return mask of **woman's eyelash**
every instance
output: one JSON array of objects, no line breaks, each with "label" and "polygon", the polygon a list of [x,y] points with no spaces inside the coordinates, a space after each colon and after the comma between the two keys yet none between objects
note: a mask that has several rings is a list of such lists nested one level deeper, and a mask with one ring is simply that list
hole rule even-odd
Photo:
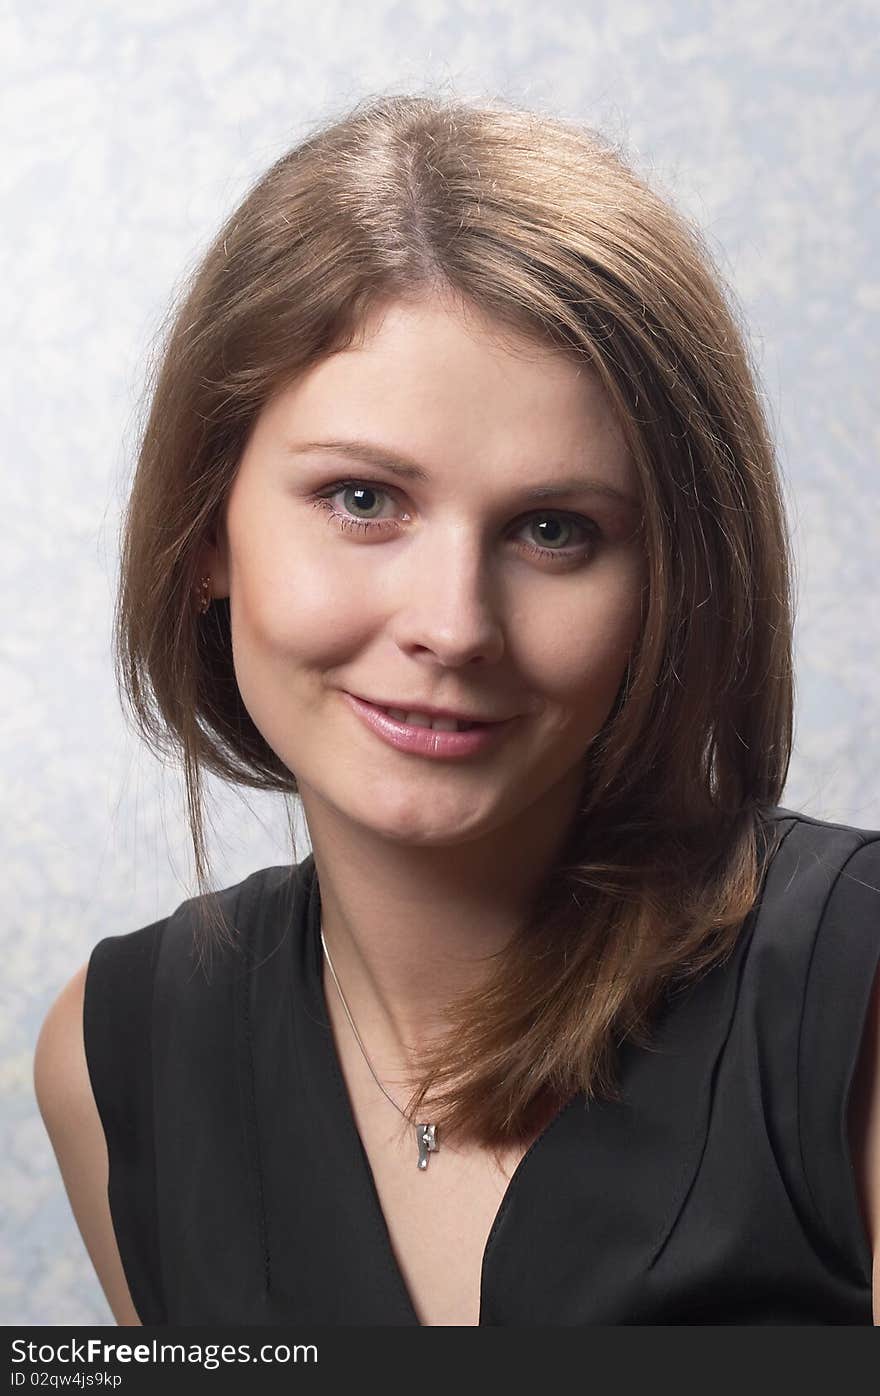
[{"label": "woman's eyelash", "polygon": [[[341,531],[354,530],[361,533],[376,531],[396,530],[399,522],[394,519],[362,519],[337,509],[332,502],[335,495],[346,489],[366,489],[376,494],[391,497],[392,493],[387,487],[364,480],[346,480],[336,482],[312,497],[313,506],[326,511],[330,515],[329,522]],[[531,519],[559,518],[575,524],[587,534],[587,543],[558,549],[544,547],[530,543],[520,543],[527,553],[552,560],[575,561],[583,559],[593,551],[601,532],[595,521],[585,516],[568,513],[564,511],[545,510],[533,512]]]}]

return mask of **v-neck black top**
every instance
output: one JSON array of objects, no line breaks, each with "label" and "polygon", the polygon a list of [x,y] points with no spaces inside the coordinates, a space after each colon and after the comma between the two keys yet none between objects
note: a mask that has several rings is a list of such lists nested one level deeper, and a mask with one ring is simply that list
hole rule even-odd
[{"label": "v-neck black top", "polygon": [[[779,821],[782,840],[731,955],[686,989],[665,997],[650,1048],[623,1047],[620,1060],[621,1101],[596,1103],[574,1096],[534,1142],[512,1176],[487,1241],[481,1270],[481,1326],[664,1324],[872,1324],[871,1261],[849,1150],[846,1107],[880,949],[880,834],[777,808],[764,812],[767,829]],[[89,1074],[109,1149],[109,1207],[130,1292],[143,1324],[415,1325],[419,1322],[399,1269],[337,1057],[324,995],[320,938],[320,892],[312,854],[297,866],[262,869],[219,894],[241,948],[215,956],[209,977],[192,956],[193,899],[151,926],[101,940],[91,952],[85,992],[84,1035]],[[430,1208],[430,1164],[423,1181]]]}]

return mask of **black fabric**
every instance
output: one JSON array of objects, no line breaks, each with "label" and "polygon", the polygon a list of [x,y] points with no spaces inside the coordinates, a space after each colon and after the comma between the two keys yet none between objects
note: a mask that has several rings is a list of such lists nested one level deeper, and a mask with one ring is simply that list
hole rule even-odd
[{"label": "black fabric", "polygon": [[112,1219],[133,1302],[143,1321],[159,1322],[163,1307],[157,1228],[153,1084],[150,1049],[154,972],[166,919],[131,934],[106,938],[95,946],[90,957],[84,993],[83,1028],[87,1062],[93,1093],[100,1113],[108,1148],[109,1171],[108,1194]]},{"label": "black fabric", "polygon": [[[483,1326],[627,1324],[871,1324],[871,1253],[857,1198],[846,1128],[848,1095],[880,951],[880,835],[778,808],[765,812],[765,832],[780,839],[759,897],[726,961],[666,1000],[649,1049],[623,1046],[620,1102],[570,1101],[529,1149],[510,1182],[484,1248],[480,1321]],[[193,900],[150,927],[98,942],[89,961],[84,1018],[87,1059],[111,1159],[109,1203],[132,1298],[144,1324],[416,1325],[418,1321],[394,1256],[335,1050],[324,998],[320,938],[320,892],[311,855],[294,868],[265,868],[219,895],[241,947],[216,958],[207,978],[192,954]]]}]

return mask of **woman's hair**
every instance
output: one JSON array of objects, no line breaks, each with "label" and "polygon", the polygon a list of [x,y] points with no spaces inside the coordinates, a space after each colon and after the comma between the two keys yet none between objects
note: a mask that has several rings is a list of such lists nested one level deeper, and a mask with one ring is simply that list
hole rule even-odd
[{"label": "woman's hair", "polygon": [[198,615],[193,600],[201,548],[223,528],[224,508],[248,434],[269,398],[323,358],[354,343],[372,310],[395,299],[443,296],[592,366],[607,393],[641,480],[646,568],[642,629],[612,710],[589,750],[578,816],[518,933],[493,964],[491,981],[454,1004],[450,1033],[427,1050],[413,1079],[412,1111],[427,1099],[443,1133],[495,1145],[526,1137],[572,1094],[616,1097],[616,1050],[625,1037],[645,1044],[663,996],[726,958],[757,899],[774,840],[760,812],[779,803],[790,761],[793,715],[791,556],[772,442],[740,318],[698,231],[636,176],[605,138],[576,124],[496,101],[395,94],[364,101],[290,150],[260,178],[212,242],[173,311],[149,389],[150,401],[124,526],[114,640],[118,682],[142,736],[156,753],[182,755],[198,885],[198,949],[208,951],[228,934],[216,910],[205,849],[202,774],[208,770],[239,785],[297,795],[297,781],[248,716],[235,678],[227,598]]}]

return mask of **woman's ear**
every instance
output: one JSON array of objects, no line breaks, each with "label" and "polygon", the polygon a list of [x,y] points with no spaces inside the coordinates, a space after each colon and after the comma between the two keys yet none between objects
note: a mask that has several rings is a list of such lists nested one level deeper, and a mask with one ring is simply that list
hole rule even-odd
[{"label": "woman's ear", "polygon": [[230,593],[228,543],[224,524],[222,520],[211,534],[201,550],[197,577],[210,576],[210,594],[212,598],[228,597]]}]

